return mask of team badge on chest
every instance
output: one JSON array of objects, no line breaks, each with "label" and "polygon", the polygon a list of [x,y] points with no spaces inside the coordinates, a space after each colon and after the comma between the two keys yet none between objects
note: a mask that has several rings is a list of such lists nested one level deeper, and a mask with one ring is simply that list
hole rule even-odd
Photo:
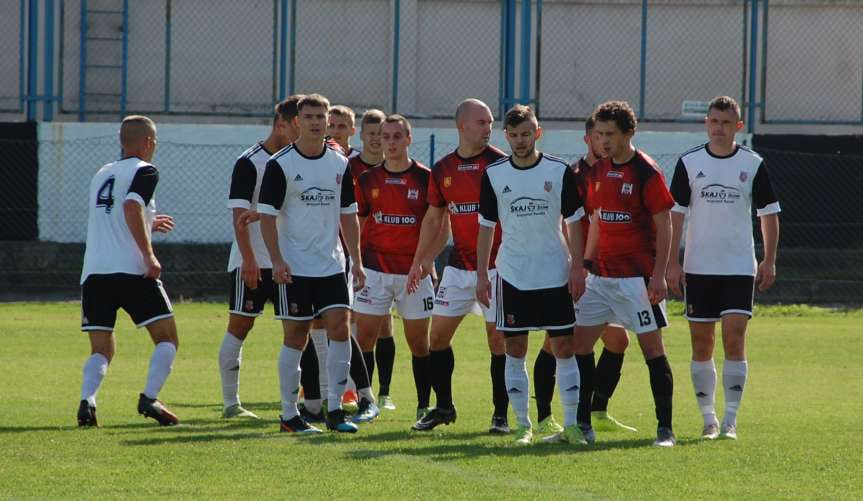
[{"label": "team badge on chest", "polygon": [[546,192],[550,192],[552,190],[553,184],[551,181],[545,181],[544,185],[544,189]]},{"label": "team badge on chest", "polygon": [[336,174],[336,184],[340,185],[341,184],[342,176],[341,174]]},{"label": "team badge on chest", "polygon": [[621,190],[621,194],[626,195],[631,195],[633,191],[633,184],[629,183],[623,183],[622,186]]},{"label": "team badge on chest", "polygon": [[452,186],[452,177],[448,176],[445,176],[443,180],[443,186],[446,188],[448,188]]},{"label": "team badge on chest", "polygon": [[371,198],[374,199],[375,199],[379,198],[379,189],[377,188],[372,188],[371,191]]},{"label": "team badge on chest", "polygon": [[410,189],[410,187],[407,191],[407,199],[412,200],[418,200],[419,198],[419,189]]},{"label": "team badge on chest", "polygon": [[741,171],[739,175],[739,178],[740,182],[746,182],[748,178],[748,173],[744,171]]}]

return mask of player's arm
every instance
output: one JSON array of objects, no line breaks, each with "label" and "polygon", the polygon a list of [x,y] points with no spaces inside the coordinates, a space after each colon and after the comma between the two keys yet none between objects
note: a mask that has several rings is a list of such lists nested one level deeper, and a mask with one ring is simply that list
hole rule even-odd
[{"label": "player's arm", "polygon": [[561,194],[561,215],[566,226],[566,234],[571,260],[569,274],[569,288],[573,301],[577,301],[585,291],[585,285],[583,251],[585,247],[585,241],[580,221],[585,215],[583,203],[578,191],[576,174],[571,170],[566,168],[563,176]]},{"label": "player's arm", "polygon": [[360,246],[360,223],[357,215],[358,205],[355,195],[354,184],[350,169],[346,168],[341,185],[341,200],[340,229],[351,260],[351,270],[354,282],[353,284],[354,290],[361,290],[365,283],[365,274],[362,262]]},{"label": "player's arm", "polygon": [[136,244],[143,257],[143,261],[146,268],[144,276],[150,278],[159,278],[161,271],[161,266],[154,253],[149,232],[147,226],[145,211],[152,197],[158,182],[158,172],[154,166],[146,166],[138,169],[127,192],[123,205],[125,221]]},{"label": "player's arm", "polygon": [[599,234],[598,223],[598,212],[594,211],[592,214],[584,216],[589,219],[588,234],[586,237],[587,241],[584,254],[585,268],[591,269],[590,263],[587,262],[595,259],[598,255]]},{"label": "player's arm", "polygon": [[490,307],[491,293],[491,286],[488,275],[489,271],[489,264],[495,229],[498,222],[498,207],[497,198],[486,171],[482,177],[480,193],[479,222],[479,229],[477,239],[477,276],[476,297],[485,307]]},{"label": "player's arm", "polygon": [[284,173],[281,167],[276,161],[270,160],[266,166],[259,197],[258,207],[262,236],[273,266],[272,273],[274,282],[280,284],[292,282],[291,271],[289,266],[284,260],[279,247],[276,219],[285,200],[287,189],[287,184]]},{"label": "player's arm", "polygon": [[433,260],[441,250],[440,243],[442,232],[445,238],[449,235],[444,226],[444,221],[448,219],[446,212],[446,208],[429,205],[422,221],[418,244],[408,276],[406,287],[409,294],[416,291],[421,280],[431,273],[434,267]]},{"label": "player's arm", "polygon": [[676,165],[671,185],[670,191],[675,203],[671,211],[671,220],[672,228],[670,248],[670,253],[666,275],[668,288],[677,296],[682,296],[685,285],[685,276],[680,263],[680,246],[685,218],[688,212],[691,196],[691,187],[687,171],[681,158]]},{"label": "player's arm", "polygon": [[257,178],[257,170],[248,158],[242,157],[235,164],[230,185],[228,206],[232,211],[234,233],[238,248],[242,258],[240,273],[243,281],[248,288],[255,289],[261,280],[261,272],[252,248],[248,225],[258,215],[246,214],[250,210]]},{"label": "player's arm", "polygon": [[762,162],[753,180],[752,198],[756,209],[756,213],[759,217],[764,249],[764,256],[757,269],[755,281],[760,291],[765,291],[774,283],[776,275],[776,260],[779,237],[779,218],[780,206],[769,179],[766,167]]},{"label": "player's arm", "polygon": [[648,289],[648,294],[652,304],[656,304],[662,301],[667,296],[667,283],[665,277],[669,260],[672,229],[670,210],[666,209],[653,215],[653,221],[656,228],[656,253],[654,269],[649,282]]}]

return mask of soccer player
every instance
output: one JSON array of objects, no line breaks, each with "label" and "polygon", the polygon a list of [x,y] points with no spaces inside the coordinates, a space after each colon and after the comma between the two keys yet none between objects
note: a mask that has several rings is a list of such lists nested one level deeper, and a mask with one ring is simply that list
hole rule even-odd
[{"label": "soccer player", "polygon": [[[383,111],[376,109],[369,109],[363,115],[360,121],[361,125],[360,136],[363,145],[362,150],[349,159],[349,166],[355,183],[364,172],[381,163],[384,158],[381,141],[380,130],[386,116]],[[369,374],[373,374],[376,364],[378,368],[379,389],[378,404],[382,409],[395,410],[396,406],[390,394],[390,387],[395,357],[395,344],[392,331],[392,316],[387,314],[378,335],[374,352],[375,356],[371,365],[367,367]],[[354,322],[352,328],[357,327]]]},{"label": "soccer player", "polygon": [[384,120],[380,130],[385,160],[382,164],[367,171],[358,178],[356,190],[359,215],[362,220],[362,254],[368,275],[365,286],[355,297],[354,310],[356,314],[358,331],[357,336],[367,367],[373,370],[374,356],[373,350],[382,324],[390,313],[393,303],[402,319],[407,342],[412,354],[412,364],[417,396],[417,420],[424,415],[428,408],[431,388],[428,327],[434,300],[434,292],[431,278],[427,277],[413,294],[406,291],[407,277],[417,246],[421,224],[428,206],[427,193],[430,170],[409,156],[409,146],[412,140],[410,123],[402,115],[390,115]]},{"label": "soccer player", "polygon": [[605,156],[592,167],[586,177],[587,189],[586,208],[594,217],[598,240],[595,259],[586,263],[589,272],[585,293],[577,305],[577,327],[575,331],[575,349],[582,378],[581,405],[578,418],[580,426],[590,441],[594,440],[589,403],[594,391],[595,371],[593,348],[610,321],[617,321],[636,333],[648,367],[658,423],[656,446],[671,447],[677,442],[672,429],[672,408],[673,378],[662,341],[661,328],[667,325],[664,307],[666,291],[665,273],[669,254],[671,234],[670,210],[674,202],[665,184],[661,170],[652,159],[632,146],[631,140],[636,131],[637,120],[629,104],[620,100],[602,103],[593,113],[595,129]]},{"label": "soccer player", "polygon": [[241,216],[248,210],[257,210],[258,200],[266,164],[272,155],[294,141],[298,136],[297,113],[297,103],[304,96],[294,95],[276,105],[270,133],[266,140],[257,143],[242,154],[235,163],[230,184],[228,207],[232,209],[234,225],[234,235],[227,269],[231,277],[228,326],[218,354],[224,406],[223,418],[239,417],[258,418],[255,414],[241,407],[238,390],[243,344],[254,325],[255,318],[262,313],[265,303],[269,300],[275,304],[272,268],[258,221],[247,226],[240,224]]},{"label": "soccer player", "polygon": [[[703,417],[702,438],[714,439],[720,436],[736,440],[736,419],[747,377],[748,367],[744,348],[747,323],[752,314],[754,286],[760,291],[767,290],[775,280],[775,265],[779,233],[779,203],[770,183],[766,166],[761,156],[735,141],[735,133],[743,127],[738,104],[732,97],[720,96],[710,102],[706,119],[708,143],[683,154],[677,164],[670,188],[676,204],[672,211],[672,249],[678,250],[686,214],[688,218],[684,261],[682,269],[676,254],[671,260],[668,271],[668,284],[673,293],[680,294],[682,284],[686,305],[686,317],[689,322],[692,344],[691,374],[696,398]],[[726,406],[721,428],[715,413],[716,369],[713,360],[715,322],[721,322],[722,338],[725,356],[722,375]],[[764,248],[763,260],[758,264],[755,258],[751,212],[753,204],[759,217]]]},{"label": "soccer player", "polygon": [[277,283],[275,317],[282,320],[284,340],[278,363],[282,402],[281,431],[319,434],[319,429],[308,424],[299,414],[296,403],[301,372],[300,359],[308,341],[311,319],[320,314],[327,331],[329,346],[327,359],[328,395],[327,429],[340,432],[356,432],[358,427],[347,419],[341,407],[341,396],[346,386],[350,364],[349,320],[350,294],[345,272],[345,258],[339,238],[340,229],[353,263],[353,281],[361,286],[365,280],[358,242],[359,232],[351,175],[345,157],[326,144],[325,136],[329,103],[325,97],[314,94],[303,97],[297,104],[299,136],[295,143],[272,157],[266,165],[258,206],[263,237],[272,265],[273,282]]},{"label": "soccer player", "polygon": [[178,344],[178,337],[171,304],[160,280],[161,265],[154,253],[151,242],[151,231],[168,232],[174,228],[173,218],[166,215],[156,215],[154,193],[159,177],[158,170],[151,163],[157,142],[155,122],[144,116],[128,116],[122,120],[120,132],[123,159],[104,165],[93,177],[89,188],[87,238],[81,279],[82,293],[82,331],[88,332],[92,353],[84,364],[81,399],[77,414],[78,425],[82,427],[98,426],[96,411],[96,396],[115,351],[116,341],[113,333],[118,309],[122,308],[128,313],[137,327],[146,327],[155,346],[150,361],[145,388],[139,396],[137,410],[139,414],[154,419],[162,426],[176,425],[180,420],[157,398],[171,371]]},{"label": "soccer player", "polygon": [[327,134],[329,138],[337,143],[342,149],[346,157],[350,159],[360,154],[361,151],[354,148],[349,144],[352,137],[356,132],[355,121],[355,114],[352,109],[344,105],[331,106],[328,119]]},{"label": "soccer player", "polygon": [[[502,228],[502,240],[496,260],[496,327],[505,337],[506,360],[505,379],[510,401],[517,417],[516,444],[525,445],[532,443],[533,433],[529,413],[529,381],[525,361],[529,330],[546,330],[551,338],[552,350],[556,359],[556,377],[564,408],[564,430],[560,437],[571,443],[586,443],[576,422],[580,385],[579,370],[572,349],[572,338],[575,321],[573,303],[584,292],[583,255],[584,240],[579,220],[583,214],[581,198],[578,193],[576,176],[564,161],[537,151],[536,144],[542,133],[533,110],[526,106],[516,105],[505,114],[504,131],[512,150],[512,155],[490,165],[483,174],[481,184],[477,249],[477,299],[489,308],[492,288],[489,278],[489,264],[495,227],[499,221]],[[565,223],[567,233],[566,238],[562,230]]]},{"label": "soccer player", "polygon": [[[488,165],[504,157],[504,153],[489,144],[494,119],[488,105],[476,99],[466,99],[458,105],[455,116],[459,139],[459,147],[436,163],[432,170],[428,193],[429,206],[423,220],[418,248],[409,272],[408,291],[413,292],[434,267],[434,260],[448,241],[448,226],[452,228],[454,245],[437,291],[431,323],[430,347],[432,386],[437,398],[436,406],[413,425],[413,430],[428,431],[439,425],[455,422],[457,416],[452,394],[452,378],[455,362],[451,341],[465,314],[475,311],[478,303],[475,295],[477,259],[476,236],[479,230],[478,214],[480,193],[480,181]],[[482,306],[491,358],[492,398],[494,405],[490,433],[509,433],[507,417],[508,401],[504,379],[505,356],[503,336],[495,327],[495,309],[493,298],[491,307]],[[499,246],[501,233],[498,225],[494,234],[491,253],[492,264]],[[497,274],[492,265],[489,278],[494,279]]]}]

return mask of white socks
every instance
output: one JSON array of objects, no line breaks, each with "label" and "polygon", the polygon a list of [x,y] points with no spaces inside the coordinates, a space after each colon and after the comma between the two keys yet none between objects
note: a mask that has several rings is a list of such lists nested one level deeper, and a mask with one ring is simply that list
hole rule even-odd
[{"label": "white socks", "polygon": [[81,392],[81,400],[87,400],[91,407],[96,407],[96,395],[107,372],[109,363],[106,357],[98,353],[93,353],[86,361],[83,368],[83,378]]},{"label": "white socks", "polygon": [[302,351],[298,350],[282,345],[278,361],[279,382],[282,405],[282,419],[286,421],[298,415],[297,402],[301,374],[300,361],[302,355]]},{"label": "white socks", "polygon": [[562,402],[564,411],[564,426],[569,426],[577,423],[577,414],[580,397],[580,374],[575,357],[573,356],[566,358],[556,358],[556,379]]},{"label": "white socks", "polygon": [[160,342],[155,347],[151,357],[147,378],[146,386],[143,393],[147,398],[156,399],[168,377],[172,369],[172,365],[177,351],[175,345],[169,342]]},{"label": "white socks", "polygon": [[327,403],[328,411],[333,411],[338,410],[341,406],[341,398],[347,384],[350,366],[351,352],[350,341],[340,341],[330,340],[327,361],[327,371],[329,380],[328,391],[328,401]]},{"label": "white socks", "polygon": [[691,375],[694,389],[698,405],[703,418],[704,426],[718,423],[715,412],[715,406],[716,370],[713,359],[706,361],[691,361]]},{"label": "white socks", "polygon": [[326,329],[311,329],[310,336],[315,348],[318,362],[319,372],[319,376],[320,394],[325,398],[327,394],[328,388],[327,359],[328,349],[328,342]]},{"label": "white socks", "polygon": [[748,371],[748,365],[746,360],[740,361],[726,360],[723,365],[723,384],[725,391],[725,399],[726,403],[725,414],[723,420],[723,424],[736,426],[736,417],[743,393]]},{"label": "white socks", "polygon": [[239,383],[239,375],[242,357],[243,341],[234,336],[230,333],[226,331],[219,352],[219,365],[222,384],[223,402],[225,408],[240,404],[238,393]]},{"label": "white socks", "polygon": [[505,368],[505,382],[510,402],[517,417],[518,425],[529,428],[532,426],[529,416],[529,381],[526,366],[526,359],[513,357],[507,354]]}]

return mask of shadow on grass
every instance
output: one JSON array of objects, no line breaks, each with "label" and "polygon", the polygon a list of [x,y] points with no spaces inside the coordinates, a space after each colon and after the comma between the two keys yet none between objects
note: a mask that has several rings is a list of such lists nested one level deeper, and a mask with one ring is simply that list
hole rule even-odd
[{"label": "shadow on grass", "polygon": [[[223,405],[219,403],[193,403],[171,402],[169,406],[179,408],[208,409],[222,413]],[[281,410],[281,404],[278,402],[243,402],[242,406],[248,410],[256,411],[275,410]]]}]

